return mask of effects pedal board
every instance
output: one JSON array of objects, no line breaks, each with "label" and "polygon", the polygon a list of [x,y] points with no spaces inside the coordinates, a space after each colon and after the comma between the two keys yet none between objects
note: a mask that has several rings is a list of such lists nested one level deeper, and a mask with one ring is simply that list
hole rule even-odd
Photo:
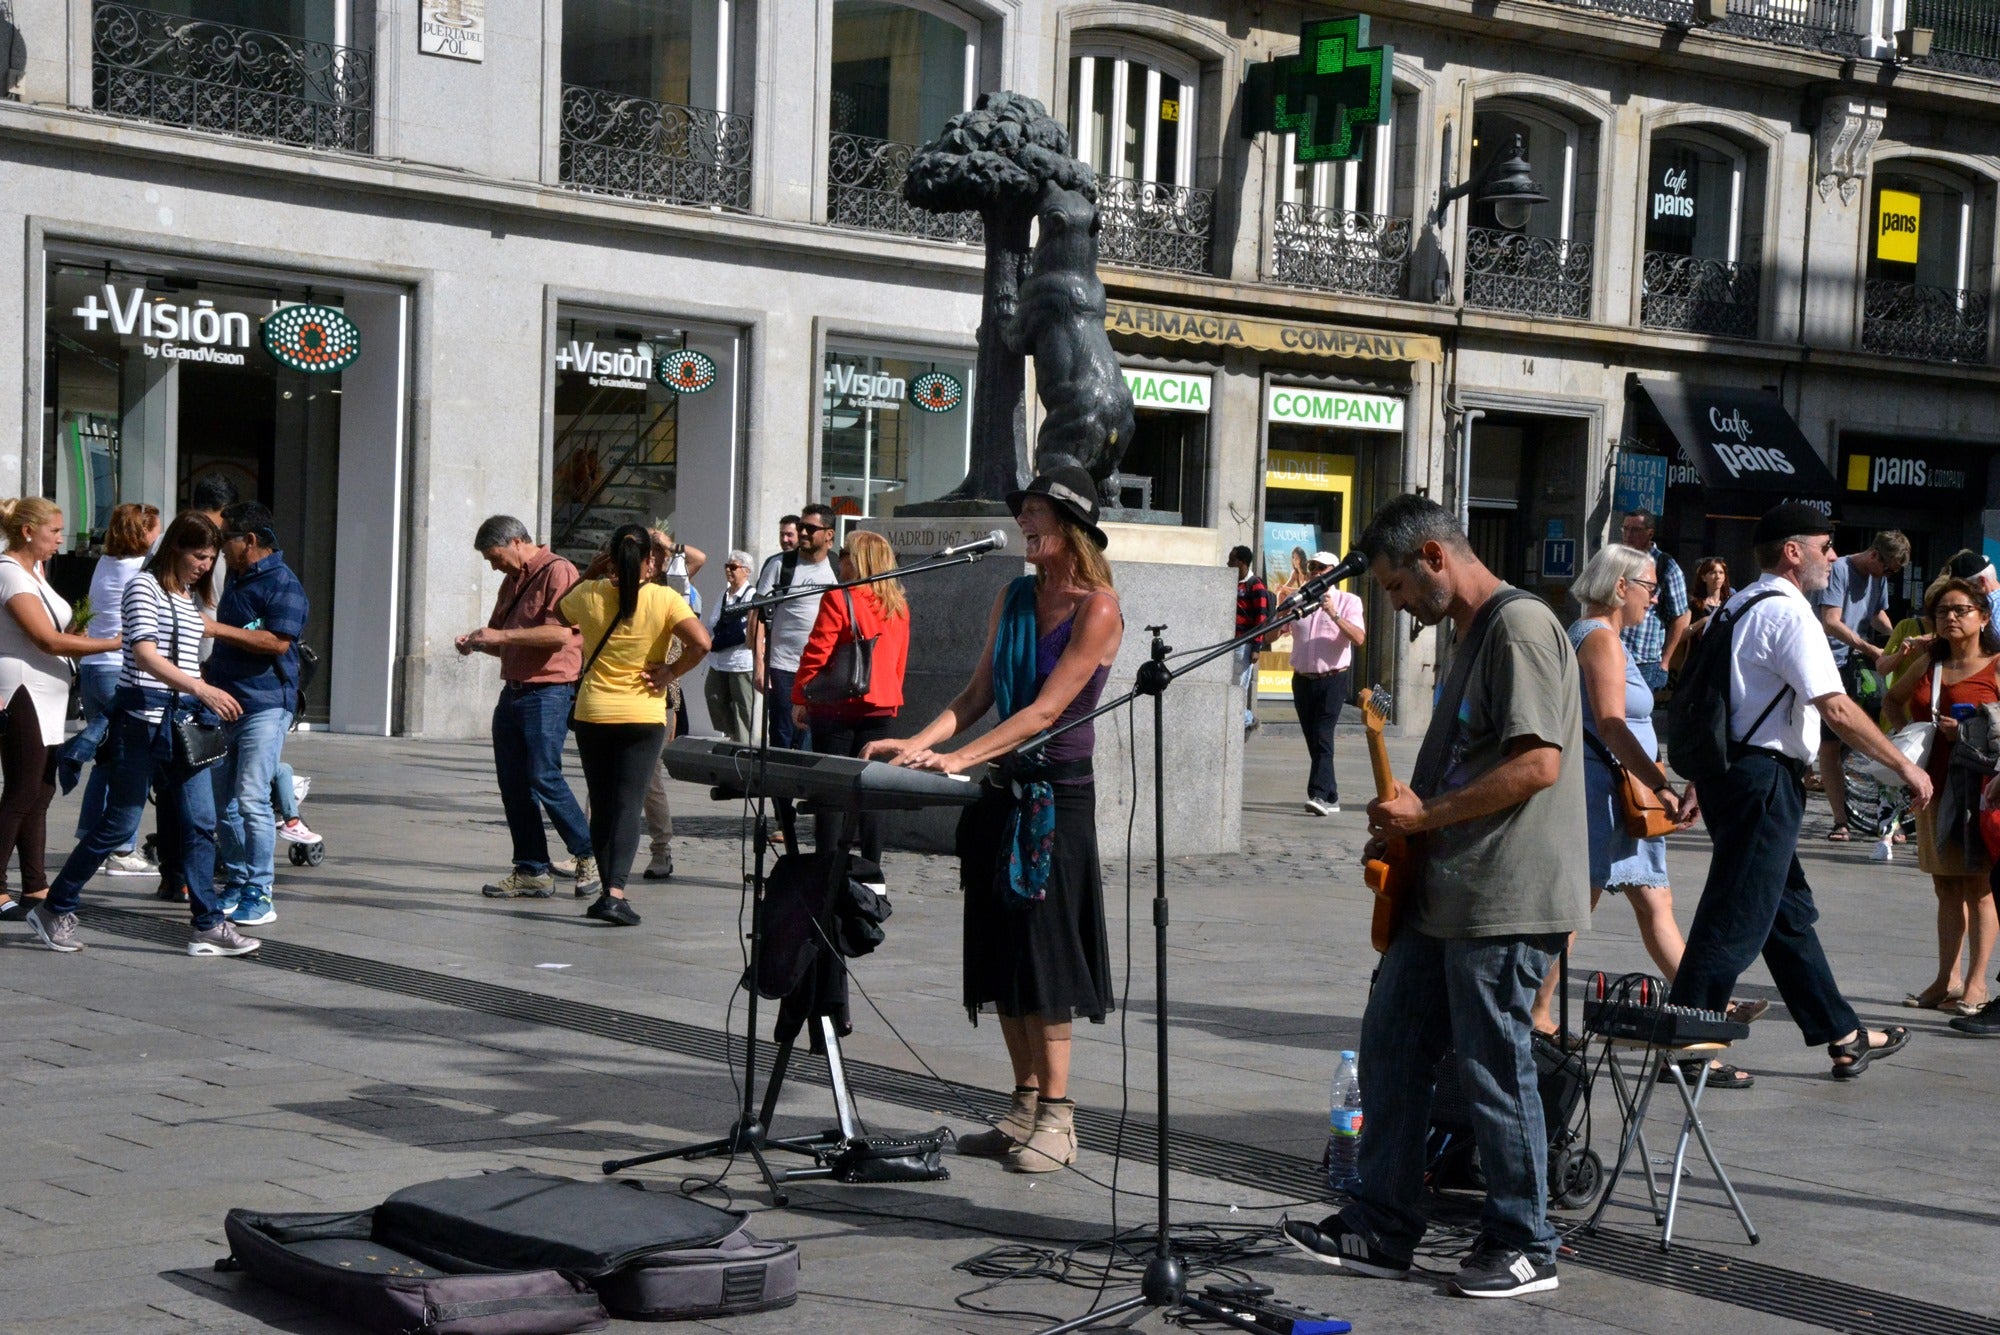
[{"label": "effects pedal board", "polygon": [[1325,1314],[1298,1308],[1274,1298],[1272,1286],[1251,1283],[1247,1284],[1212,1284],[1205,1287],[1201,1296],[1208,1304],[1225,1311],[1239,1328],[1268,1332],[1272,1335],[1343,1335],[1353,1329],[1349,1322]]}]

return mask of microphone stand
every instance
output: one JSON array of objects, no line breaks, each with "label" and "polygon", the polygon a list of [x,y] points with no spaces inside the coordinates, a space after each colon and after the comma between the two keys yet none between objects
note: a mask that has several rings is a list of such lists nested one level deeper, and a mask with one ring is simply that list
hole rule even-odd
[{"label": "microphone stand", "polygon": [[[1308,615],[1335,584],[1366,567],[1352,555],[1335,568],[1309,581],[1264,624],[1227,642],[1190,652],[1195,656],[1178,667],[1167,666],[1173,649],[1162,640],[1165,624],[1145,627],[1152,634],[1148,660],[1139,666],[1133,690],[1076,719],[1026,740],[1016,753],[1034,755],[1061,734],[1122,708],[1142,695],[1152,698],[1153,734],[1154,894],[1152,909],[1156,963],[1155,1005],[1157,1110],[1156,1115],[1157,1222],[1153,1255],[1146,1266],[1139,1295],[1043,1330],[1039,1335],[1058,1335],[1102,1324],[1137,1308],[1180,1308],[1240,1329],[1267,1332],[1280,1327],[1259,1323],[1257,1316],[1267,1299],[1244,1288],[1233,1289],[1226,1303],[1188,1292],[1185,1268],[1172,1249],[1169,1183],[1169,1046],[1167,956],[1169,909],[1166,887],[1164,744],[1164,694],[1176,679]],[[1296,1314],[1280,1306],[1275,1315]]]},{"label": "microphone stand", "polygon": [[[805,1141],[796,1146],[770,1137],[756,1104],[755,1075],[758,1034],[758,994],[756,986],[763,942],[762,920],[767,888],[766,860],[769,844],[768,772],[771,712],[775,707],[791,708],[790,702],[776,703],[767,696],[757,739],[753,803],[755,848],[751,881],[752,907],[745,989],[747,995],[744,1073],[739,1114],[726,1135],[683,1148],[603,1161],[601,1168],[604,1175],[668,1159],[695,1159],[720,1154],[748,1153],[781,1208],[789,1199],[781,1184],[792,1174],[773,1169],[764,1154],[767,1146],[813,1152]],[[795,600],[972,563],[996,547],[928,559],[871,576],[825,584],[795,585],[747,600],[737,606],[768,627],[771,609]],[[784,815],[779,816],[788,851],[797,852],[795,825]],[[766,1105],[775,1104],[775,1087]]]}]

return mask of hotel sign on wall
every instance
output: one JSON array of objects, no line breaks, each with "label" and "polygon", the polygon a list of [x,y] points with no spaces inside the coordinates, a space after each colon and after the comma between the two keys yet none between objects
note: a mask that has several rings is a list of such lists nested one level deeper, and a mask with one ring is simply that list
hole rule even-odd
[{"label": "hotel sign on wall", "polygon": [[419,13],[420,53],[473,62],[483,62],[486,21],[486,0],[420,0]]}]

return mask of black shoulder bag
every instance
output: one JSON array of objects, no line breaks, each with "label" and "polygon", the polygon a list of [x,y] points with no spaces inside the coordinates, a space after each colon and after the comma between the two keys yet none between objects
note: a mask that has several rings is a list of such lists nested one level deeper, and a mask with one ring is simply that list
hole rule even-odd
[{"label": "black shoulder bag", "polygon": [[[185,774],[197,773],[212,767],[227,755],[229,748],[228,730],[225,724],[197,699],[195,711],[184,717],[178,711],[179,693],[173,693],[167,707],[173,735],[173,756],[176,766]],[[169,659],[175,667],[179,668],[178,647],[181,636],[181,622],[171,594],[166,594],[173,630]]]},{"label": "black shoulder bag", "polygon": [[873,655],[879,636],[862,637],[855,619],[850,591],[843,588],[841,593],[846,609],[850,634],[838,643],[824,668],[808,680],[802,692],[810,703],[827,704],[862,699],[871,688]]},{"label": "black shoulder bag", "polygon": [[597,659],[624,618],[618,614],[612,621],[587,659],[577,680],[577,688],[566,725],[572,731],[576,723],[576,708],[585,682]]}]

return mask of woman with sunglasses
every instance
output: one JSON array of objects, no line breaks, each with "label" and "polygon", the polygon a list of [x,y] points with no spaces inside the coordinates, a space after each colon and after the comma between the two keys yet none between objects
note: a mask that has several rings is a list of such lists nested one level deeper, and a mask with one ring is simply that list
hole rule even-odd
[{"label": "woman with sunglasses", "polygon": [[[1937,904],[1938,971],[1926,988],[1906,996],[1905,1005],[1970,1015],[1988,1001],[1987,974],[1996,936],[1996,900],[1988,878],[1993,866],[1973,821],[1967,819],[1957,828],[1941,827],[1937,815],[1946,804],[1969,814],[1979,810],[1977,789],[1948,804],[1947,785],[1968,781],[1949,764],[1959,725],[1954,710],[2000,702],[2000,682],[1994,669],[2000,661],[2000,636],[1992,625],[1985,596],[1969,581],[1952,578],[1933,583],[1925,605],[1935,632],[1925,657],[1906,667],[1884,701],[1884,714],[1892,729],[1913,721],[1935,721],[1936,730],[1926,766],[1939,799],[1918,809],[1916,837],[1919,869],[1932,875]],[[1968,945],[1970,958],[1961,974],[1960,955]]]}]

